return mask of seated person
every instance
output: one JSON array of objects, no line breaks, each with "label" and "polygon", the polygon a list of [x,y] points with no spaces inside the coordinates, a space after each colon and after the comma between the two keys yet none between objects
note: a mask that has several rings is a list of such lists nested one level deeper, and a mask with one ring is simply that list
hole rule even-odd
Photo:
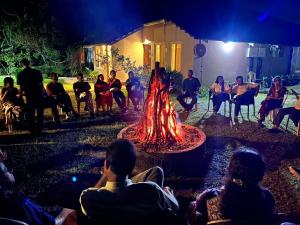
[{"label": "seated person", "polygon": [[144,89],[140,82],[139,78],[134,76],[134,74],[131,70],[128,74],[128,78],[129,77],[126,81],[126,89],[128,93],[128,95],[133,104],[134,108],[135,111],[139,111],[139,110],[138,106],[143,97],[143,89]]},{"label": "seated person", "polygon": [[15,191],[14,186],[15,182],[15,178],[13,174],[8,170],[4,163],[6,156],[0,149],[0,217],[4,217],[6,218],[18,220],[24,222],[28,224],[43,225],[55,225],[55,220],[52,216],[47,213],[43,211],[41,207],[27,197],[22,194]]},{"label": "seated person", "polygon": [[[96,113],[98,114],[100,106],[102,107],[103,112],[107,111],[111,112],[112,110],[112,94],[109,90],[109,86],[107,82],[104,81],[104,77],[103,74],[99,74],[96,82],[94,86],[94,89],[96,97],[95,102],[96,100]],[[105,110],[105,105],[108,108],[106,109]]]},{"label": "seated person", "polygon": [[235,104],[234,117],[237,118],[241,108],[241,104],[242,105],[249,100],[249,94],[250,94],[249,90],[254,89],[256,94],[258,93],[259,89],[259,85],[255,83],[245,83],[243,82],[243,78],[242,76],[238,76],[237,75],[235,84],[234,84],[232,89],[232,93],[236,95],[234,97],[232,100]]},{"label": "seated person", "polygon": [[179,209],[178,203],[171,190],[167,187],[163,188],[163,172],[161,168],[155,167],[148,170],[129,179],[130,174],[135,166],[136,158],[135,146],[129,140],[117,140],[110,145],[106,151],[106,158],[104,162],[104,169],[102,177],[98,182],[95,187],[84,190],[80,197],[80,201],[82,212],[89,218],[96,221],[111,224],[154,224],[152,220],[157,220],[157,214],[162,214],[175,215]]},{"label": "seated person", "polygon": [[265,164],[261,156],[257,153],[249,149],[243,149],[234,152],[230,160],[224,185],[219,189],[214,188],[206,190],[196,197],[196,201],[192,202],[190,206],[189,216],[190,224],[195,225],[206,224],[209,222],[220,220],[229,219],[238,224],[239,221],[247,222],[251,221],[251,224],[270,224],[270,222],[274,217],[275,202],[271,193],[266,189],[260,186],[259,183],[263,178],[265,170]]},{"label": "seated person", "polygon": [[18,119],[23,119],[22,112],[22,107],[24,106],[24,102],[22,98],[19,96],[19,92],[17,88],[14,87],[14,82],[13,78],[9,77],[5,77],[4,80],[4,88],[2,88],[0,96],[0,103],[4,111],[6,111],[10,109],[12,110],[14,116]]},{"label": "seated person", "polygon": [[210,88],[211,93],[212,91],[213,97],[212,99],[213,103],[213,109],[215,115],[218,112],[221,105],[223,101],[230,100],[230,95],[229,97],[230,89],[229,85],[224,83],[224,79],[223,76],[218,76],[216,79],[215,84],[214,82]]},{"label": "seated person", "polygon": [[[177,97],[177,99],[182,106],[186,111],[190,111],[197,102],[197,93],[199,90],[201,86],[201,85],[198,79],[194,77],[193,76],[193,70],[188,70],[188,78],[186,78],[183,82],[183,94],[182,94]],[[192,100],[190,104],[188,104],[183,100],[188,97],[192,98]]]},{"label": "seated person", "polygon": [[282,84],[281,78],[278,76],[276,76],[273,80],[271,87],[268,92],[267,96],[265,100],[261,102],[261,107],[259,111],[259,115],[260,117],[258,121],[258,123],[261,127],[264,125],[262,124],[265,119],[265,115],[266,117],[270,111],[276,108],[282,108],[282,104],[284,96],[286,92],[286,89]]},{"label": "seated person", "polygon": [[109,81],[109,89],[111,93],[112,91],[113,97],[118,105],[122,112],[126,112],[127,110],[126,103],[126,99],[124,94],[121,90],[122,85],[120,80],[118,79],[116,79],[116,72],[115,70],[111,70],[110,72]]},{"label": "seated person", "polygon": [[52,96],[56,101],[58,105],[60,105],[65,113],[67,118],[68,118],[71,111],[76,118],[78,116],[73,107],[72,104],[70,97],[63,87],[62,83],[58,82],[58,77],[57,73],[51,73],[50,78],[51,76],[52,81],[51,82],[47,84],[46,89],[48,96]]},{"label": "seated person", "polygon": [[90,111],[90,118],[94,118],[94,110],[92,98],[92,94],[90,91],[91,87],[89,83],[84,81],[84,78],[82,73],[80,73],[77,75],[77,79],[78,81],[73,84],[73,88],[75,95],[77,103],[78,115],[80,115],[80,102],[85,102],[85,109],[86,111]]},{"label": "seated person", "polygon": [[292,89],[291,88],[292,93],[296,96],[297,100],[297,101],[294,107],[282,108],[279,110],[275,118],[274,117],[273,125],[272,129],[278,129],[285,115],[290,115],[290,117],[297,127],[300,120],[300,101],[299,94],[295,91]]},{"label": "seated person", "polygon": [[46,89],[43,89],[43,101],[42,99],[43,107],[46,108],[51,108],[51,110],[54,120],[57,125],[61,125],[61,123],[59,117],[58,109],[57,108],[58,104],[54,96],[48,95]]}]

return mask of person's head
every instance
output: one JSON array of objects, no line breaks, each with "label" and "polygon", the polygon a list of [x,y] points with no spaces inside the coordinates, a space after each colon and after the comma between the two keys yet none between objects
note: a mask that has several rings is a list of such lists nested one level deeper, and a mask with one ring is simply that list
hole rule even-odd
[{"label": "person's head", "polygon": [[50,76],[50,77],[53,82],[58,82],[58,75],[59,74],[52,72]]},{"label": "person's head", "polygon": [[244,148],[234,152],[230,160],[227,170],[227,182],[230,182],[239,181],[240,184],[247,186],[256,186],[262,179],[264,175],[265,169],[265,164],[263,158],[257,153],[251,149],[249,148]]},{"label": "person's head", "polygon": [[224,83],[224,79],[223,76],[219,75],[220,76],[217,76],[215,83],[221,84],[219,83]]},{"label": "person's head", "polygon": [[14,82],[13,78],[9,77],[5,77],[4,80],[4,87],[6,88],[13,87],[14,86]]},{"label": "person's head", "polygon": [[188,78],[192,78],[193,74],[193,70],[189,69],[191,70],[188,70]]},{"label": "person's head", "polygon": [[82,82],[84,78],[83,75],[83,73],[78,73],[77,76],[77,80],[80,82]]},{"label": "person's head", "polygon": [[97,82],[104,81],[104,75],[103,74],[99,74],[97,78]]},{"label": "person's head", "polygon": [[124,178],[129,175],[130,175],[135,165],[136,160],[136,156],[135,147],[133,143],[129,141],[124,139],[119,139],[121,140],[114,141],[107,149],[106,154],[106,158],[104,164],[104,173],[107,175],[108,179],[113,176],[113,177],[118,178]]},{"label": "person's head", "polygon": [[30,63],[31,62],[27,59],[25,58],[21,60],[21,65],[22,63],[23,67],[27,68],[25,67],[29,67]]},{"label": "person's head", "polygon": [[221,192],[220,207],[221,214],[225,217],[238,220],[241,219],[253,219],[259,220],[270,217],[272,214],[272,206],[266,204],[262,189],[259,185],[259,183],[262,179],[265,171],[265,164],[262,157],[252,149],[248,148],[242,148],[233,153],[228,166],[226,174],[225,187]]},{"label": "person's head", "polygon": [[243,83],[243,77],[241,76],[237,76],[236,78],[236,82],[238,85],[242,85]]},{"label": "person's head", "polygon": [[281,87],[282,85],[282,81],[280,76],[275,76],[273,79],[272,84],[276,87]]},{"label": "person's head", "polygon": [[111,70],[110,73],[109,79],[110,78],[111,79],[115,79],[116,77],[116,71],[115,70]]},{"label": "person's head", "polygon": [[134,78],[134,74],[133,71],[129,71],[128,76],[129,80],[130,79]]}]

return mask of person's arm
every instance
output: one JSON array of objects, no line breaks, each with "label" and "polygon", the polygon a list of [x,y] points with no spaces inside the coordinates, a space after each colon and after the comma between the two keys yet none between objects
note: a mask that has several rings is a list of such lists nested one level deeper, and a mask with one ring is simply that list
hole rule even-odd
[{"label": "person's arm", "polygon": [[292,93],[293,94],[294,94],[297,100],[299,99],[299,95],[294,89],[290,89]]},{"label": "person's arm", "polygon": [[187,91],[187,83],[186,78],[183,82],[182,89],[184,93]]},{"label": "person's arm", "polygon": [[4,93],[3,89],[1,90],[0,101],[3,101],[8,92],[8,91],[7,89]]},{"label": "person's arm", "polygon": [[105,186],[107,181],[107,177],[103,174],[102,174],[101,178],[100,178],[94,187],[96,188],[100,188]]},{"label": "person's arm", "polygon": [[90,84],[87,82],[87,90],[88,92],[91,88]]},{"label": "person's arm", "polygon": [[199,80],[196,78],[196,92],[200,92],[199,91],[201,87],[201,84]]},{"label": "person's arm", "polygon": [[215,89],[215,83],[213,83],[210,87],[210,91],[212,94],[216,94]]},{"label": "person's arm", "polygon": [[52,95],[52,91],[50,90],[49,85],[50,83],[46,85],[46,92],[48,96],[51,96]]}]

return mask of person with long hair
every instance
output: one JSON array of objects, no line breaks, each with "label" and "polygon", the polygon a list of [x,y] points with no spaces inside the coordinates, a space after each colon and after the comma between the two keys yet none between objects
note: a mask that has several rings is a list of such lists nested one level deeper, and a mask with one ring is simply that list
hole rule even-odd
[{"label": "person with long hair", "polygon": [[[104,81],[104,77],[103,74],[99,74],[97,78],[97,80],[94,86],[94,89],[96,97],[95,102],[96,100],[96,115],[97,113],[98,115],[100,106],[102,107],[103,112],[108,111],[106,112],[111,112],[112,108],[112,94],[113,93],[109,92],[109,85],[108,83]],[[105,108],[106,105],[106,110]]]},{"label": "person with long hair", "polygon": [[199,195],[194,202],[190,204],[189,219],[191,224],[206,224],[213,221],[220,220],[230,220],[234,222],[241,222],[241,224],[252,222],[251,224],[268,224],[273,218],[275,210],[275,202],[270,191],[260,186],[259,183],[263,178],[266,167],[262,157],[254,151],[248,148],[243,148],[233,153],[228,166],[224,185],[219,189],[215,188],[206,190]]},{"label": "person with long hair", "polygon": [[212,85],[210,88],[210,91],[213,96],[212,100],[213,102],[213,110],[215,115],[219,110],[220,106],[221,106],[222,102],[230,99],[229,92],[230,94],[230,89],[229,85],[224,82],[224,80],[223,76],[217,76],[216,80]]},{"label": "person with long hair", "polygon": [[273,78],[273,81],[271,86],[268,92],[267,96],[264,101],[261,102],[261,107],[259,111],[259,117],[258,122],[259,126],[263,127],[263,122],[265,119],[266,115],[272,110],[276,108],[282,108],[282,105],[285,93],[286,93],[287,89],[283,86],[281,78],[278,76],[277,76]]}]

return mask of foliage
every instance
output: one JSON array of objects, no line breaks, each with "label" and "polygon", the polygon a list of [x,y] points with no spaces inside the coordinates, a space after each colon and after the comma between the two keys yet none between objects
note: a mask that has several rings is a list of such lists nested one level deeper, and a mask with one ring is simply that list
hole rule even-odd
[{"label": "foliage", "polygon": [[168,73],[170,77],[170,81],[172,89],[172,92],[179,93],[181,93],[183,80],[183,74],[179,72],[175,71],[171,71],[168,69],[167,68],[167,73]]},{"label": "foliage", "polygon": [[117,48],[112,48],[111,51],[111,56],[109,55],[100,55],[99,58],[100,65],[104,67],[107,65],[111,65],[113,70],[119,71],[124,70],[127,74],[129,71],[133,71],[135,75],[139,77],[140,78],[142,83],[147,83],[148,79],[150,76],[151,70],[149,66],[136,66],[136,61],[134,61],[129,57],[123,56],[125,55],[120,54],[120,50]]}]

